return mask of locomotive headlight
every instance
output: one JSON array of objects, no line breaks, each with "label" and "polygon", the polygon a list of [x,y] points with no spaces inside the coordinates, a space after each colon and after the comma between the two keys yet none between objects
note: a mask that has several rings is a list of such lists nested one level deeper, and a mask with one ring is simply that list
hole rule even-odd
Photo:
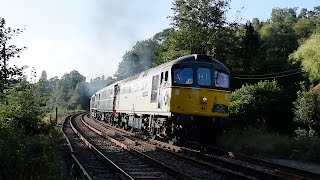
[{"label": "locomotive headlight", "polygon": [[205,97],[202,98],[202,103],[207,103],[207,98]]}]

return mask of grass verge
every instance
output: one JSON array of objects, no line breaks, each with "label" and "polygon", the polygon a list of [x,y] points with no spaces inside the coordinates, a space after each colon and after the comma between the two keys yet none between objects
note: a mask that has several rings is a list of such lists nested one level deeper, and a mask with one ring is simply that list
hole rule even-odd
[{"label": "grass verge", "polygon": [[243,152],[249,154],[266,155],[280,158],[284,158],[298,160],[310,161],[320,163],[320,138],[304,138],[298,140],[292,137],[287,136],[276,133],[268,132],[264,129],[262,129],[251,127],[247,127],[242,129],[233,129],[227,132],[221,137],[218,140],[218,145],[223,147],[225,149],[233,150],[239,152]]}]

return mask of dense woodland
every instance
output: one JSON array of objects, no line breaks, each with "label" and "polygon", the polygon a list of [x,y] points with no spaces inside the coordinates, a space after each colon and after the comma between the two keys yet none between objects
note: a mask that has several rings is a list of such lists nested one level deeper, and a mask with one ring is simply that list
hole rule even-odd
[{"label": "dense woodland", "polygon": [[172,7],[174,13],[169,17],[173,26],[160,32],[149,39],[139,41],[129,50],[124,54],[116,72],[112,77],[101,76],[87,82],[85,77],[75,70],[65,74],[60,78],[56,77],[48,79],[45,71],[42,72],[40,79],[37,83],[28,82],[24,73],[24,69],[9,65],[10,59],[22,55],[26,47],[20,47],[10,44],[11,40],[25,30],[6,27],[4,18],[0,18],[0,89],[0,162],[10,162],[0,165],[0,177],[14,177],[21,179],[33,176],[34,180],[46,174],[55,177],[61,173],[54,150],[60,141],[58,133],[50,123],[42,121],[54,111],[56,106],[61,114],[75,110],[88,110],[90,96],[98,90],[113,82],[135,74],[154,66],[167,62],[183,55],[195,53],[208,54],[222,62],[230,69],[232,75],[231,80],[232,99],[230,111],[230,117],[235,127],[259,127],[268,132],[275,132],[294,136],[294,130],[299,126],[306,129],[312,137],[320,132],[320,105],[319,88],[314,88],[320,81],[320,5],[313,9],[297,8],[274,8],[269,19],[264,21],[255,18],[244,23],[226,21],[226,15],[230,7],[229,1],[207,0],[194,1],[190,0],[175,0]]}]

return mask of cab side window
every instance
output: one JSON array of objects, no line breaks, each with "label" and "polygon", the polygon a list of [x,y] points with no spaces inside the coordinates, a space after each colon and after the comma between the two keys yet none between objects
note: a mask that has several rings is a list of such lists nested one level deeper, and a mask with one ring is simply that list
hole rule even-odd
[{"label": "cab side window", "polygon": [[165,74],[165,80],[167,83],[168,79],[168,71],[166,71]]},{"label": "cab side window", "polygon": [[151,97],[151,101],[149,102],[154,103],[155,103],[157,99],[157,96],[158,92],[157,94],[159,83],[159,75],[155,75],[157,76],[153,76],[152,78],[152,82]]}]

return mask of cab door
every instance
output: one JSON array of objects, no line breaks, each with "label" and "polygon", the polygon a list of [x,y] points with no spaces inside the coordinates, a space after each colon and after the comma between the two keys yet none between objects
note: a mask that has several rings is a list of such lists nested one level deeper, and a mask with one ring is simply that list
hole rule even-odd
[{"label": "cab door", "polygon": [[114,91],[113,104],[113,113],[117,112],[116,111],[116,105],[118,98],[119,100],[119,95],[118,97],[120,90],[120,88],[117,83],[114,87]]},{"label": "cab door", "polygon": [[158,101],[157,108],[162,110],[164,111],[167,111],[168,104],[169,98],[169,71],[167,70],[162,72],[161,71],[160,78],[160,82],[158,92],[158,98],[157,103]]},{"label": "cab door", "polygon": [[163,100],[162,95],[163,87],[165,82],[164,81],[164,72],[161,72],[160,77],[160,79],[158,91],[157,107],[157,109],[162,109],[162,98]]}]

